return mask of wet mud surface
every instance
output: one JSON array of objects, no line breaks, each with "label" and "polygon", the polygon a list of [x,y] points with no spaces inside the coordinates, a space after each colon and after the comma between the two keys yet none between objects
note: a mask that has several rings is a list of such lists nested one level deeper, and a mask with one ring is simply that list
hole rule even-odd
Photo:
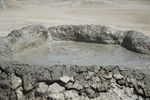
[{"label": "wet mud surface", "polygon": [[124,48],[117,45],[96,44],[94,43],[75,42],[72,41],[52,41],[54,42],[47,43],[42,46],[31,49],[32,48],[28,48],[16,54],[14,54],[14,60],[16,60],[23,63],[34,64],[45,64],[49,65],[62,64],[68,64],[87,65],[150,65],[150,55],[143,54],[137,53],[127,50]]}]

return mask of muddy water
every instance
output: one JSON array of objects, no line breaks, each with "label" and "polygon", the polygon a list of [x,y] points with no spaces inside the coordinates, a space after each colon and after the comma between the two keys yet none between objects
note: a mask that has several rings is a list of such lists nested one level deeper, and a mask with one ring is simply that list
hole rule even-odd
[{"label": "muddy water", "polygon": [[20,52],[16,54],[15,53],[13,59],[21,62],[24,63],[43,65],[66,64],[70,64],[87,65],[130,65],[150,65],[150,55],[146,55],[132,52],[125,49],[119,46],[115,45],[111,45],[97,44],[90,43],[74,42],[56,41],[54,42],[45,44],[45,45],[31,49],[32,48],[29,48]]}]

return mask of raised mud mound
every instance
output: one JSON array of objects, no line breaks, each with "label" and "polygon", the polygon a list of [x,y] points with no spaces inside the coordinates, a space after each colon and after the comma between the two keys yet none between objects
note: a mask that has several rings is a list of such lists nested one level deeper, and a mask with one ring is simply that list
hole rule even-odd
[{"label": "raised mud mound", "polygon": [[101,44],[113,44],[120,45],[125,48],[133,51],[141,53],[145,53],[149,54],[150,52],[150,37],[144,35],[143,33],[134,31],[121,31],[113,29],[112,28],[100,25],[72,25],[66,26],[68,25],[64,26],[52,27],[48,28],[48,32],[49,32],[52,38],[52,39],[63,40],[70,40],[82,42],[100,43]]},{"label": "raised mud mound", "polygon": [[13,30],[10,34],[9,33],[7,37],[2,37],[0,41],[1,45],[0,53],[1,57],[10,58],[11,58],[12,54],[16,52],[30,47],[39,45],[47,40],[48,36],[48,34],[45,27],[38,25],[35,25],[31,26],[25,27],[19,30]]},{"label": "raised mud mound", "polygon": [[138,70],[135,66],[128,66],[108,65],[110,66],[93,65],[83,66],[75,64],[76,65],[42,65],[36,65],[22,64],[13,60],[13,54],[17,52],[21,51],[27,48],[40,46],[47,42],[58,41],[64,40],[67,41],[73,41],[93,43],[112,45],[119,45],[129,50],[137,52],[142,53],[150,54],[150,38],[146,36],[139,32],[133,31],[121,31],[113,29],[112,28],[100,25],[70,25],[56,26],[48,28],[40,25],[31,25],[33,26],[28,26],[21,29],[12,31],[7,37],[2,37],[0,40],[1,47],[0,50],[0,100],[110,100],[108,99],[117,100],[141,100],[150,99],[150,72],[149,66],[145,67],[145,65],[140,65]]}]

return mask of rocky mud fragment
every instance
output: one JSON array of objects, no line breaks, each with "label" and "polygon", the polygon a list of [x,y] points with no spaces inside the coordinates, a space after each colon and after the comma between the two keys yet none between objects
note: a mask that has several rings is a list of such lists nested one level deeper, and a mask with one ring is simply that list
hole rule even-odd
[{"label": "rocky mud fragment", "polygon": [[122,46],[128,49],[136,52],[149,54],[150,52],[150,38],[147,36],[146,36],[140,32],[132,31],[128,31],[124,34],[126,34],[126,38],[125,36],[123,43],[122,42]]}]

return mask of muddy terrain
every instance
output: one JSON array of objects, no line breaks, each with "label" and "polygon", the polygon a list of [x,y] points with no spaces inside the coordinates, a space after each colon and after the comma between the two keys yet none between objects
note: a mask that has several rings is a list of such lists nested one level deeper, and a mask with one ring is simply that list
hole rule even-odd
[{"label": "muddy terrain", "polygon": [[0,79],[0,100],[111,100],[150,100],[150,39],[149,33],[150,31],[150,1],[148,0],[0,0]]},{"label": "muddy terrain", "polygon": [[3,100],[66,100],[106,100],[110,99],[117,100],[142,100],[149,99],[150,95],[150,75],[149,71],[150,51],[150,37],[147,36],[140,32],[132,31],[122,31],[110,28],[106,26],[100,25],[67,25],[55,26],[47,28],[41,25],[33,25],[22,28],[18,30],[14,30],[5,37],[1,37],[1,46],[0,53],[1,61],[0,72],[1,70],[0,76],[1,80],[0,85],[0,99]]}]

